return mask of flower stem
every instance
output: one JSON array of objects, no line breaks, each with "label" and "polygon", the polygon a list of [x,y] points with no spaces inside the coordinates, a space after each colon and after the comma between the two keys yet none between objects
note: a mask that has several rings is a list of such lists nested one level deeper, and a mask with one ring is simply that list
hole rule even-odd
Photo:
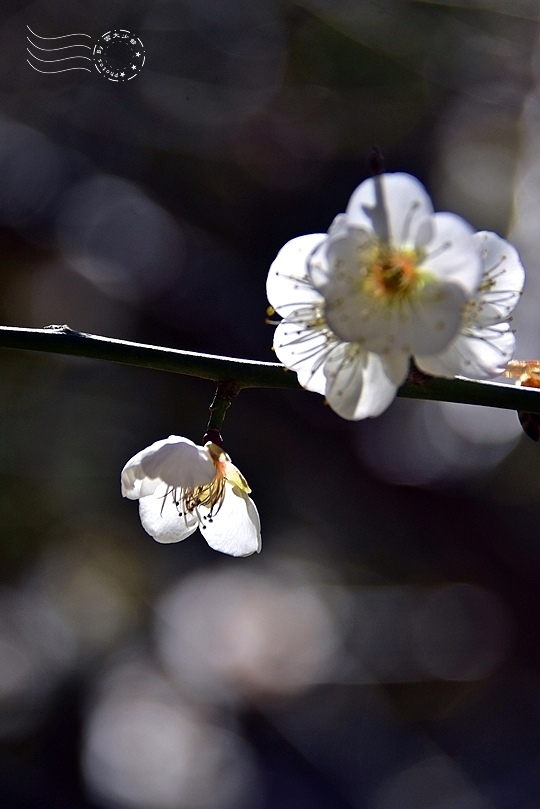
[{"label": "flower stem", "polygon": [[[203,378],[219,383],[233,384],[236,393],[245,388],[300,388],[296,375],[279,364],[211,355],[130,342],[75,331],[66,326],[52,326],[42,329],[30,329],[0,326],[0,348],[20,349],[92,358]],[[540,390],[491,382],[466,380],[462,378],[451,379],[429,378],[417,385],[407,381],[400,389],[397,395],[408,398],[457,402],[540,413]],[[214,418],[219,419],[219,410]]]},{"label": "flower stem", "polygon": [[221,434],[221,428],[228,409],[239,390],[237,383],[233,381],[218,382],[218,384],[214,398],[210,407],[210,417],[205,435],[203,438],[203,445],[210,441],[220,446],[223,446],[223,440]]}]

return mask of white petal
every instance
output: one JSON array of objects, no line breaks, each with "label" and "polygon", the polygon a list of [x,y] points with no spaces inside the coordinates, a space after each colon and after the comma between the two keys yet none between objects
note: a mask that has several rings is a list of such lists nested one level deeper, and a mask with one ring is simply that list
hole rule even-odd
[{"label": "white petal", "polygon": [[388,308],[383,302],[364,290],[360,276],[361,267],[359,263],[358,252],[368,248],[374,239],[365,232],[350,228],[338,237],[330,239],[314,252],[310,261],[310,274],[324,296],[325,301],[324,316],[332,332],[340,339],[346,342],[361,342],[371,335],[385,330],[386,324],[383,314]]},{"label": "white petal", "polygon": [[202,519],[200,529],[210,548],[234,556],[248,556],[261,550],[260,519],[255,505],[249,496],[238,487],[227,483],[221,508],[210,517],[208,508],[199,508]]},{"label": "white petal", "polygon": [[277,327],[274,336],[274,350],[280,361],[288,368],[297,373],[299,382],[304,388],[324,395],[326,387],[326,378],[323,371],[323,366],[329,350],[329,335],[324,329],[311,328],[304,323],[293,320],[285,319]]},{"label": "white petal", "polygon": [[466,301],[466,296],[462,287],[452,283],[442,283],[434,282],[429,284],[410,302],[410,306],[403,306],[399,314],[398,324],[400,328],[400,339],[395,346],[404,349],[408,347],[410,353],[437,353],[445,349],[458,333],[462,319],[462,314]]},{"label": "white petal", "polygon": [[525,273],[516,250],[511,244],[493,233],[482,231],[473,236],[475,244],[480,247],[481,258],[483,267],[480,289],[475,297],[477,303],[475,325],[480,326],[496,323],[508,318],[518,302],[524,285]]},{"label": "white petal", "polygon": [[367,250],[376,243],[376,237],[371,230],[350,225],[346,215],[338,215],[332,226],[328,238],[321,242],[312,252],[308,260],[308,273],[314,287],[326,298],[326,291],[329,285],[334,284],[337,278],[358,279],[358,251]]},{"label": "white petal", "polygon": [[481,232],[473,235],[473,240],[480,252],[483,265],[483,273],[480,287],[464,311],[464,323],[458,336],[445,351],[435,356],[416,356],[416,362],[422,370],[435,375],[452,377],[458,375],[479,379],[493,378],[503,373],[507,362],[512,358],[515,346],[515,338],[506,321],[518,300],[524,280],[524,271],[516,251],[509,243],[492,233]]},{"label": "white petal", "polygon": [[270,268],[267,280],[267,298],[274,309],[282,316],[288,315],[294,308],[321,301],[321,296],[314,288],[308,277],[307,268],[307,261],[313,250],[323,241],[327,239],[327,234],[311,234],[295,238],[287,243],[279,252]]},{"label": "white petal", "polygon": [[399,387],[403,384],[408,374],[410,365],[410,356],[401,352],[394,352],[379,358],[385,375],[392,383]]},{"label": "white petal", "polygon": [[[182,540],[194,533],[198,524],[197,518],[192,514],[180,515],[177,507],[174,502],[173,493],[165,483],[161,483],[153,495],[143,497],[139,503],[139,510],[141,522],[147,533],[160,543],[174,543]],[[176,496],[181,500],[181,492],[177,492]]]},{"label": "white petal", "polygon": [[507,324],[503,323],[483,330],[472,330],[467,333],[461,333],[444,352],[434,356],[415,356],[415,362],[421,370],[432,375],[452,378],[458,375],[474,379],[488,379],[501,375],[504,371],[507,363],[513,356],[515,345],[515,337]]},{"label": "white petal", "polygon": [[[172,435],[167,439],[156,442],[136,456],[137,466],[143,476],[154,479],[158,478],[172,487],[181,488],[193,488],[210,483],[215,475],[215,467],[207,450],[186,438]],[[137,477],[142,476],[137,472]]]},{"label": "white petal", "polygon": [[138,479],[136,478],[132,479],[129,470],[127,473],[124,468],[122,474],[122,496],[126,497],[129,499],[136,500],[153,494],[158,486],[163,482],[158,479],[152,479],[145,477]]},{"label": "white petal", "polygon": [[414,247],[418,227],[422,220],[433,212],[431,201],[424,187],[413,176],[403,173],[385,174],[366,180],[353,192],[346,211],[350,224],[370,229],[382,240],[398,247]]},{"label": "white petal", "polygon": [[131,458],[125,465],[121,473],[121,486],[122,496],[132,499],[137,499],[152,493],[159,484],[159,480],[152,481],[147,478],[141,467],[141,462],[146,453],[154,446],[163,444],[165,441],[160,441],[150,447],[141,451]]},{"label": "white petal", "polygon": [[328,288],[325,315],[331,330],[343,341],[360,343],[365,349],[380,354],[395,352],[414,353],[435,353],[443,350],[456,335],[462,322],[462,313],[466,300],[466,294],[461,286],[452,283],[430,282],[421,290],[401,301],[386,302],[367,294],[360,288],[354,289],[344,281],[337,280]]},{"label": "white petal", "polygon": [[[361,350],[357,345],[342,344],[332,352],[325,365],[325,372],[328,380],[326,394],[327,401],[335,412],[345,419],[356,420],[380,415],[394,399],[398,384],[404,380],[408,369],[408,358],[404,355],[392,357],[390,374],[378,355]],[[398,367],[401,363],[402,377],[399,383],[391,380],[399,376]]]},{"label": "white petal", "polygon": [[422,270],[434,275],[441,280],[454,282],[460,284],[468,294],[473,294],[477,288],[481,278],[482,266],[479,247],[473,237],[474,233],[470,225],[458,216],[448,213],[437,213],[432,218],[433,231],[431,238],[427,244],[418,245],[425,249],[426,254],[420,266]]}]

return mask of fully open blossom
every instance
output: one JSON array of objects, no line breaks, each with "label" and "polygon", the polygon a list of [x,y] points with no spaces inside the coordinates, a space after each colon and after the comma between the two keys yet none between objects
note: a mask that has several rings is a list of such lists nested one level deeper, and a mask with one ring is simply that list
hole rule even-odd
[{"label": "fully open blossom", "polygon": [[[435,213],[424,187],[408,174],[384,174],[365,181],[353,193],[345,214],[338,215],[327,234],[312,234],[295,238],[283,247],[270,268],[266,290],[272,307],[283,317],[275,332],[274,350],[285,366],[297,372],[300,385],[324,395],[332,408],[348,420],[380,415],[388,406],[406,377],[411,357],[421,356],[425,366],[448,349],[463,328],[465,311],[474,309],[485,268],[490,262],[484,253],[497,252],[494,246],[482,243],[467,223],[451,213]],[[500,299],[496,305],[489,302],[502,318]],[[508,336],[499,339],[507,348]],[[482,299],[484,311],[489,301]],[[478,361],[485,367],[487,359]]]},{"label": "fully open blossom", "polygon": [[249,496],[250,489],[245,479],[221,447],[211,442],[202,447],[185,438],[172,435],[155,443],[138,453],[128,461],[121,473],[122,495],[130,499],[138,499],[140,516],[143,527],[158,542],[167,543],[181,541],[200,528],[207,542],[213,549],[235,556],[246,556],[261,550],[260,520],[255,505]]},{"label": "fully open blossom", "polygon": [[415,356],[417,366],[429,374],[448,377],[460,375],[476,379],[492,378],[504,374],[508,361],[513,357],[515,346],[515,337],[511,327],[511,315],[521,295],[525,278],[525,273],[517,252],[513,246],[492,232],[478,232],[473,238],[479,247],[482,261],[482,277],[477,291],[464,307],[460,329],[457,336],[443,352],[434,356]]}]

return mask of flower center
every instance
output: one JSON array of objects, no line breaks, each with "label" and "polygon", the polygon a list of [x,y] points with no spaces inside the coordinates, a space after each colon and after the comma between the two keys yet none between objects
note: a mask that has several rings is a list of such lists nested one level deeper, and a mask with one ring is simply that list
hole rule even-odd
[{"label": "flower center", "polygon": [[415,250],[397,250],[389,246],[378,245],[369,251],[368,255],[362,256],[361,260],[364,290],[379,299],[384,299],[389,302],[400,301],[414,293],[423,282],[422,274],[418,271],[419,255]]},{"label": "flower center", "polygon": [[211,517],[215,507],[216,513],[222,505],[225,494],[225,486],[227,466],[229,459],[227,455],[218,445],[209,442],[204,446],[208,451],[215,468],[216,474],[210,483],[192,488],[187,488],[182,491],[182,508],[185,513],[192,513],[200,507],[209,508]]},{"label": "flower center", "polygon": [[251,491],[245,479],[231,461],[229,457],[221,447],[209,441],[205,446],[215,467],[216,474],[210,483],[193,488],[187,488],[182,491],[181,506],[183,515],[195,512],[200,520],[198,513],[199,507],[207,508],[210,512],[205,519],[212,521],[213,516],[217,513],[222,506],[226,491],[226,482],[247,493]]}]

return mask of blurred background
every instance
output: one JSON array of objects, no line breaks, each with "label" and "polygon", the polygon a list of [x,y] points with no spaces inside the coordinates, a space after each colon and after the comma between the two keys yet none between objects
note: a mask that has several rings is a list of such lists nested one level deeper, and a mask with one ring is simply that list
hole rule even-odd
[{"label": "blurred background", "polygon": [[[398,399],[380,419],[346,424],[319,397],[300,391],[244,390],[229,412],[224,431],[225,447],[250,482],[264,528],[261,556],[235,560],[212,552],[198,532],[180,545],[158,546],[141,529],[136,504],[120,498],[119,473],[128,457],[172,432],[201,441],[214,386],[202,380],[80,359],[1,350],[0,360],[0,799],[10,809],[532,809],[540,807],[540,627],[540,449],[522,435],[515,412]],[[0,323],[34,328],[63,323],[77,330],[191,350],[271,361],[272,327],[265,324],[265,281],[270,263],[286,240],[305,233],[325,231],[363,178],[372,145],[381,147],[388,170],[412,172],[426,184],[438,210],[456,211],[478,228],[492,230],[515,241],[528,272],[526,294],[516,313],[519,358],[540,359],[540,273],[540,45],[537,0],[111,0],[49,0],[20,4],[6,0],[0,13]],[[83,32],[95,39],[113,27],[131,30],[146,48],[146,64],[135,79],[119,85],[89,71],[38,74],[26,62],[26,25],[43,38]]]}]

